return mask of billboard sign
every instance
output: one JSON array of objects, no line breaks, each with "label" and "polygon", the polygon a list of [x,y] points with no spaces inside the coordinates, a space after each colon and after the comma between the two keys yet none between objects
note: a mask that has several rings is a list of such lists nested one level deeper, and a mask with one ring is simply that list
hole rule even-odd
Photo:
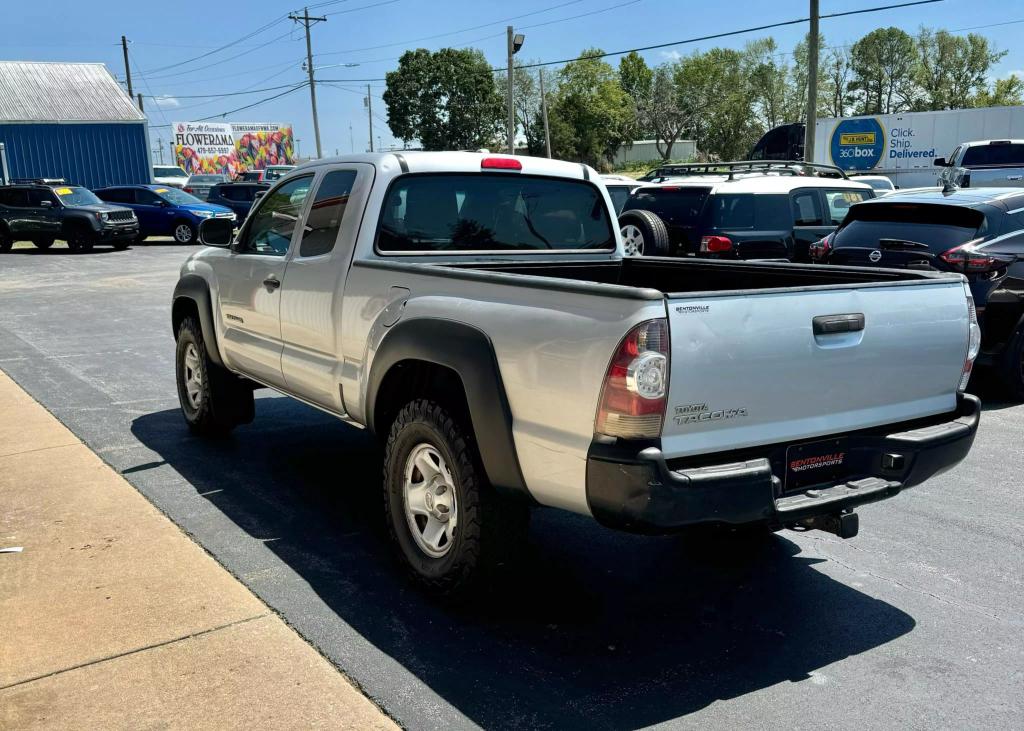
[{"label": "billboard sign", "polygon": [[190,174],[222,173],[233,177],[249,169],[262,169],[268,165],[294,164],[294,138],[291,125],[266,123],[241,123],[175,122],[174,149],[177,164]]},{"label": "billboard sign", "polygon": [[871,171],[883,158],[886,146],[886,135],[881,123],[876,117],[864,117],[862,118],[844,119],[837,124],[833,130],[830,145],[830,152],[833,164],[847,171]]}]

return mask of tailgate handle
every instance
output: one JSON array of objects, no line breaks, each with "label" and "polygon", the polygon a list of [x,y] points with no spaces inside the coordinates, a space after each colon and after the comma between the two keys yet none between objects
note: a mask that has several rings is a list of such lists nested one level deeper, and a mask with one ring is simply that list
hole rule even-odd
[{"label": "tailgate handle", "polygon": [[813,335],[821,335],[862,331],[865,325],[865,316],[861,313],[854,313],[850,314],[826,315],[813,317]]}]

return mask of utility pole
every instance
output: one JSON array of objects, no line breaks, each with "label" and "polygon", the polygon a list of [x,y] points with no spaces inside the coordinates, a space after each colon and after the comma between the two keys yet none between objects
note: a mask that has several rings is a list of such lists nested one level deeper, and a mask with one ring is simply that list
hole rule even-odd
[{"label": "utility pole", "polygon": [[514,35],[513,26],[509,25],[507,28],[507,86],[508,125],[507,138],[508,154],[514,154],[515,121],[514,102],[514,93],[513,80],[514,76],[513,57],[514,53],[513,48],[513,39]]},{"label": "utility pole", "polygon": [[541,97],[541,103],[542,117],[544,129],[546,157],[552,158],[550,136],[550,131],[548,121],[548,113],[547,106],[544,83],[544,71],[542,67],[539,70],[539,86]]},{"label": "utility pole", "polygon": [[137,94],[138,106],[140,112],[144,113],[144,109],[143,96],[141,92]]},{"label": "utility pole", "polygon": [[350,153],[354,153],[354,144],[353,127],[351,122],[349,123],[350,139]]},{"label": "utility pole", "polygon": [[365,103],[368,111],[369,135],[369,152],[374,152],[373,133],[373,125],[372,104],[371,89],[370,84],[367,84],[367,94],[365,99]]},{"label": "utility pole", "polygon": [[123,51],[127,88],[128,94],[130,98],[134,96],[133,91],[130,68],[128,50],[128,42],[125,36],[121,35],[121,43]]},{"label": "utility pole", "polygon": [[310,17],[307,6],[302,17],[292,14],[287,17],[296,22],[301,22],[305,29],[307,52],[307,68],[310,91],[314,132],[318,159],[322,158],[322,152],[318,118],[315,85],[313,59],[311,47],[311,38],[310,29],[312,25],[318,22],[326,22],[326,17]]},{"label": "utility pole", "polygon": [[818,88],[818,74],[820,45],[819,36],[819,0],[810,0],[810,29],[808,43],[808,90],[807,117],[805,126],[804,147],[803,161],[813,161],[816,132],[816,111]]}]

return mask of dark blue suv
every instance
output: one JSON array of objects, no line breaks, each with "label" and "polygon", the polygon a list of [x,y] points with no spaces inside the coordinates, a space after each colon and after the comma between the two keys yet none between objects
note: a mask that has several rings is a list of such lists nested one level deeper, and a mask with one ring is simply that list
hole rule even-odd
[{"label": "dark blue suv", "polygon": [[237,219],[235,213],[227,207],[204,202],[191,195],[173,187],[157,185],[135,185],[131,186],[113,186],[94,191],[100,199],[132,209],[139,222],[138,242],[150,236],[172,236],[177,243],[186,244],[196,243],[199,222],[212,217]]}]

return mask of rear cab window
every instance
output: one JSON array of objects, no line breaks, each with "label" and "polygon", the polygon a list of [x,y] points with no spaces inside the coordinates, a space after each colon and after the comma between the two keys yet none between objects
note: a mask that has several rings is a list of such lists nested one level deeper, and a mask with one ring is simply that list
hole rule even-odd
[{"label": "rear cab window", "polygon": [[1024,144],[1018,143],[993,143],[987,145],[971,146],[966,149],[961,166],[966,167],[1007,166],[1024,166]]},{"label": "rear cab window", "polygon": [[959,206],[909,202],[905,203],[871,203],[854,206],[848,214],[845,225],[837,231],[833,241],[833,248],[855,247],[880,248],[883,241],[915,242],[927,246],[930,253],[938,254],[978,238],[986,227],[984,214],[977,209]]},{"label": "rear cab window", "polygon": [[605,199],[597,187],[586,181],[513,174],[408,174],[395,179],[387,192],[379,224],[376,249],[384,253],[579,250],[609,251],[615,249],[615,234]]}]

